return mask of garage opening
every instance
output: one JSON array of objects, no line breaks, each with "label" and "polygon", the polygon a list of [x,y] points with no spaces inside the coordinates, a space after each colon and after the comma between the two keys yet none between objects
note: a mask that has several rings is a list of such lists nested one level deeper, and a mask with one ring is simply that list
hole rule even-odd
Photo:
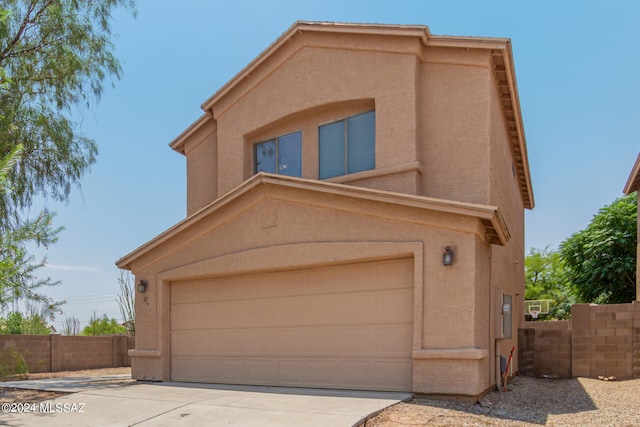
[{"label": "garage opening", "polygon": [[412,386],[413,272],[413,258],[405,258],[199,280],[171,282],[171,376],[174,381],[399,391],[410,391]]}]

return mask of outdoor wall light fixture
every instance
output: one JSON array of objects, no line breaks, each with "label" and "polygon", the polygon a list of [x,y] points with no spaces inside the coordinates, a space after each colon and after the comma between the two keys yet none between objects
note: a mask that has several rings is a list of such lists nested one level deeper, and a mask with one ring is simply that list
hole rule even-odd
[{"label": "outdoor wall light fixture", "polygon": [[138,290],[140,293],[144,293],[145,292],[148,285],[148,282],[144,280],[140,280],[139,284],[138,285]]},{"label": "outdoor wall light fixture", "polygon": [[442,261],[444,266],[451,266],[453,262],[454,254],[454,253],[450,247],[446,247],[444,252],[443,255],[443,261]]}]

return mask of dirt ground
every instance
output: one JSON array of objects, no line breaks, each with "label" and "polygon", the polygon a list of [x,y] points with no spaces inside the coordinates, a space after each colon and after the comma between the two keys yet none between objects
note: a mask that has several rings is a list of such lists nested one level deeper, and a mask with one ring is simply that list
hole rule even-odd
[{"label": "dirt ground", "polygon": [[[64,393],[45,391],[20,389],[14,388],[2,387],[2,382],[0,382],[0,403],[36,403],[41,401],[55,398],[64,395]],[[68,377],[80,377],[91,376],[112,375],[131,374],[131,368],[126,367],[120,368],[111,368],[87,370],[38,373],[33,373],[27,374],[27,379],[42,379]]]}]

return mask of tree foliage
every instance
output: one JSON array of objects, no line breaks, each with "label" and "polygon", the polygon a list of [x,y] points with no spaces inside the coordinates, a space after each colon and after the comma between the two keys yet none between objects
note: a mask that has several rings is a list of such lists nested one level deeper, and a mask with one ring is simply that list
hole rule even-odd
[{"label": "tree foliage", "polygon": [[95,311],[94,312],[88,326],[83,329],[81,335],[90,336],[110,335],[119,334],[126,334],[126,329],[114,319],[109,319],[105,313],[102,317],[98,317]]},{"label": "tree foliage", "polygon": [[567,278],[567,271],[563,261],[558,251],[550,250],[548,247],[542,250],[532,248],[529,253],[525,258],[525,300],[535,300],[548,299],[553,301],[550,306],[550,311],[546,318],[549,319],[566,319],[570,318],[571,312],[571,306],[576,300],[573,289]]},{"label": "tree foliage", "polygon": [[37,313],[33,313],[25,316],[23,313],[16,311],[8,313],[5,319],[0,318],[0,334],[7,334],[38,335],[47,335],[51,333],[51,331],[46,324],[46,320]]},{"label": "tree foliage", "polygon": [[0,224],[7,226],[9,219],[19,217],[20,210],[31,205],[34,197],[40,195],[62,201],[67,199],[71,188],[79,183],[81,177],[95,161],[97,153],[95,141],[83,135],[71,118],[74,108],[90,105],[91,101],[100,99],[103,89],[103,82],[108,76],[120,78],[123,70],[112,52],[111,13],[121,6],[135,11],[132,0],[1,0],[0,9],[5,10],[0,21],[0,97],[0,157],[4,157],[15,147],[22,143],[25,153],[18,167],[12,169],[9,176],[14,191],[2,194],[0,201]]},{"label": "tree foliage", "polygon": [[50,279],[37,277],[34,271],[45,265],[46,260],[37,261],[26,250],[32,244],[48,246],[56,241],[61,228],[52,227],[53,213],[44,211],[34,219],[24,219],[24,213],[37,195],[61,201],[67,200],[72,186],[79,185],[81,177],[95,161],[97,153],[96,142],[81,133],[71,117],[101,97],[105,78],[120,78],[123,70],[112,52],[111,14],[120,6],[135,12],[133,0],[0,0],[0,308],[20,299],[48,304],[53,313],[60,303],[52,302],[40,293],[43,286],[57,284]]},{"label": "tree foliage", "polygon": [[[57,235],[63,229],[52,227],[54,214],[44,211],[35,219],[24,221],[18,228],[4,227],[0,228],[0,309],[5,309],[10,303],[14,304],[12,308],[16,311],[15,303],[21,299],[25,301],[39,303],[47,308],[47,313],[55,313],[64,301],[53,301],[41,292],[43,287],[58,284],[49,278],[36,276],[36,271],[46,264],[46,258],[36,262],[36,258],[28,253],[28,245],[49,246],[57,241]],[[22,153],[20,144],[5,158],[0,160],[0,194],[8,193],[6,174],[17,162]]]},{"label": "tree foliage", "polygon": [[575,287],[580,302],[615,303],[631,302],[635,299],[637,240],[637,194],[633,193],[616,200],[609,205],[602,208],[585,229],[574,234],[564,241],[560,247],[561,256],[568,269],[568,278]]}]

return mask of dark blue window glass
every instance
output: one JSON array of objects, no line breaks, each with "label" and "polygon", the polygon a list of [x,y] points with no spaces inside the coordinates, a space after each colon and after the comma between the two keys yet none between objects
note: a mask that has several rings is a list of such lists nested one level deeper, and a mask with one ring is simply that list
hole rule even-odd
[{"label": "dark blue window glass", "polygon": [[347,119],[347,163],[348,165],[347,172],[352,173],[374,169],[375,167],[375,113],[373,111],[366,113],[357,115]]},{"label": "dark blue window glass", "polygon": [[320,157],[319,164],[320,174],[320,179],[325,179],[345,174],[345,121],[340,121],[321,126],[319,127],[319,145]]},{"label": "dark blue window glass", "polygon": [[319,147],[320,179],[325,179],[375,168],[375,112],[371,111],[366,113],[360,114],[335,122],[320,126],[319,131]]},{"label": "dark blue window glass", "polygon": [[295,132],[270,140],[255,144],[255,173],[264,172],[301,177],[302,162],[301,149],[301,132]]},{"label": "dark blue window glass", "polygon": [[277,154],[276,147],[276,140],[270,140],[255,145],[255,157],[256,161],[255,166],[255,173],[261,172],[276,173],[276,158]]},{"label": "dark blue window glass", "polygon": [[283,175],[301,177],[301,132],[296,132],[278,138],[278,173]]}]

